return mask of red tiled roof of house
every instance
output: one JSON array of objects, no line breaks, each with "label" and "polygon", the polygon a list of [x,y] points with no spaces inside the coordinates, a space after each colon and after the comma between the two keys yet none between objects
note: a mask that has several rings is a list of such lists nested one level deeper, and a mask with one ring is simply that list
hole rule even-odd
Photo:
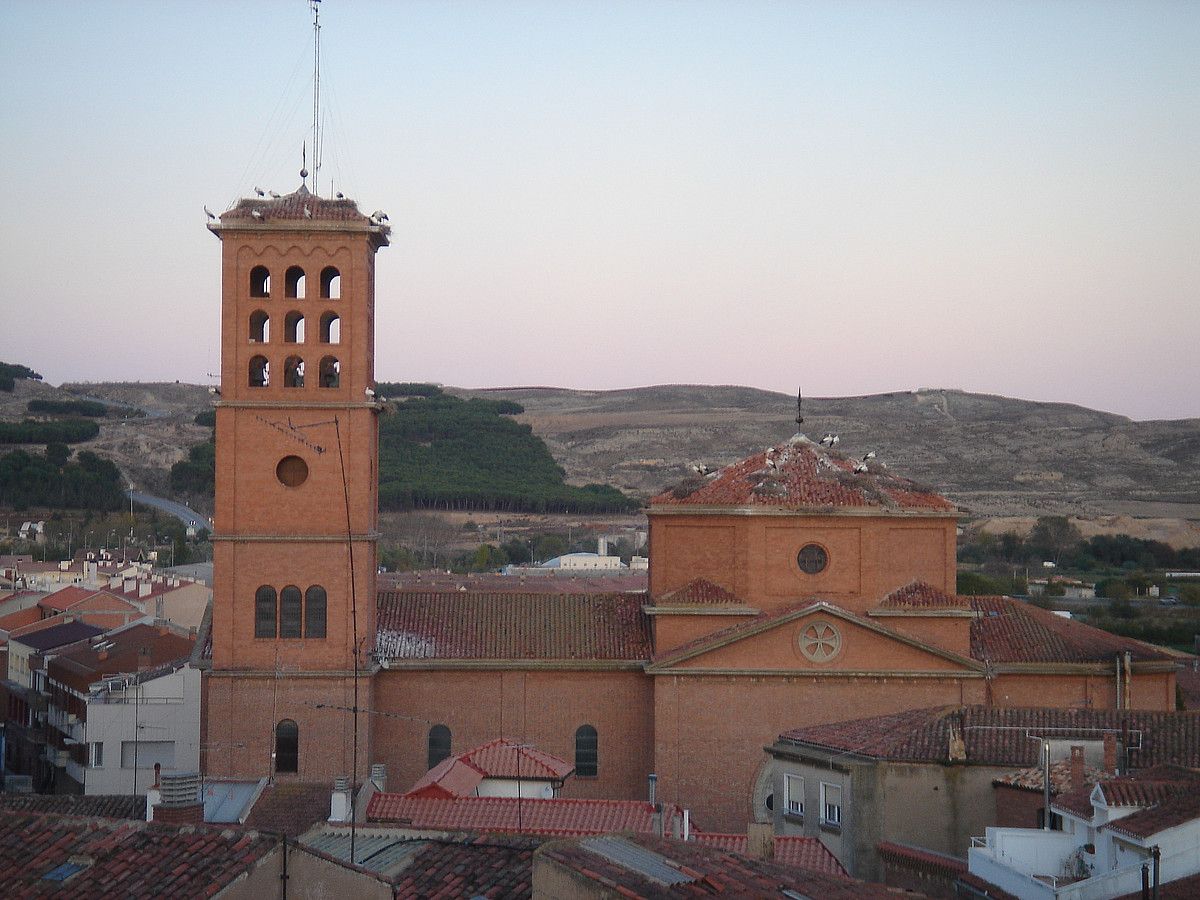
[{"label": "red tiled roof of house", "polygon": [[[1145,804],[1145,808],[1110,822],[1105,827],[1128,836],[1145,839],[1166,830],[1200,819],[1200,791],[1184,783],[1174,783],[1165,790],[1141,792],[1143,797],[1161,793],[1161,798],[1153,803]],[[1109,793],[1105,790],[1106,799]]]},{"label": "red tiled roof of house", "polygon": [[1200,664],[1195,659],[1186,661],[1185,666],[1178,671],[1176,677],[1178,686],[1183,699],[1184,709],[1195,710],[1200,710]]},{"label": "red tiled roof of house", "polygon": [[487,777],[561,781],[574,771],[573,765],[551,754],[501,738],[443,760],[415,783],[405,796],[446,797],[459,797],[472,796],[480,783]]},{"label": "red tiled roof of house", "polygon": [[193,641],[167,629],[147,624],[138,624],[127,628],[108,632],[102,641],[92,641],[55,655],[47,663],[47,673],[49,677],[82,692],[107,675],[132,673],[186,659],[193,650]]},{"label": "red tiled roof of house", "polygon": [[302,834],[315,824],[327,821],[331,807],[331,789],[328,783],[297,783],[278,782],[265,786],[245,820],[246,826],[262,831],[283,834],[292,837]]},{"label": "red tiled roof of house", "polygon": [[1149,644],[1116,635],[1011,598],[978,596],[969,598],[971,606],[981,616],[971,622],[971,656],[986,663],[1066,663],[1111,662],[1119,654],[1128,651],[1134,662],[1175,660],[1173,655]]},{"label": "red tiled roof of house", "polygon": [[968,609],[970,605],[969,598],[948,594],[923,581],[914,581],[884,597],[878,606],[883,609],[917,610],[954,609]]},{"label": "red tiled roof of house", "polygon": [[44,608],[60,611],[64,611],[70,608],[82,600],[99,592],[96,588],[88,588],[75,585],[71,585],[62,588],[39,599],[38,605]]},{"label": "red tiled roof of house", "polygon": [[651,654],[649,618],[642,612],[643,594],[533,594],[466,592],[435,593],[407,591],[383,593],[379,595],[377,653],[391,661],[450,660],[643,661]]},{"label": "red tiled roof of house", "polygon": [[0,794],[0,809],[4,810],[6,815],[21,813],[50,814],[121,819],[145,820],[146,802],[144,797],[127,795],[82,795],[16,794],[4,792]]},{"label": "red tiled roof of house", "polygon": [[482,834],[442,841],[430,840],[392,880],[394,897],[416,900],[457,900],[468,897],[486,897],[492,900],[527,898],[532,895],[532,857],[542,841],[511,835]]},{"label": "red tiled roof of house", "polygon": [[[994,786],[1006,786],[1028,791],[1039,792],[1044,791],[1044,770],[1041,764],[1017,770],[992,780]],[[1072,783],[1072,768],[1070,759],[1061,759],[1051,764],[1050,769],[1051,790],[1053,795],[1061,795],[1081,787]],[[1115,777],[1102,769],[1091,767],[1084,767],[1084,784],[1089,788],[1097,782]]]},{"label": "red tiled roof of house", "polygon": [[741,605],[745,602],[739,597],[721,586],[703,578],[696,578],[676,590],[665,593],[655,599],[655,604],[659,606],[725,605]]},{"label": "red tiled roof of house", "polygon": [[1051,737],[1057,740],[1102,740],[1105,733],[1129,733],[1129,765],[1139,768],[1168,763],[1200,768],[1200,713],[1135,710],[1039,708],[1007,708],[969,706],[927,708],[796,729],[780,735],[780,741],[804,744],[872,758],[916,762],[948,762],[951,730],[962,738],[968,763],[1011,766],[1031,766],[1038,761],[1038,742],[1029,737]]},{"label": "red tiled roof of house", "polygon": [[[785,865],[794,866],[835,876],[849,878],[849,874],[833,854],[817,837],[775,836],[774,841],[774,861]],[[743,834],[696,833],[692,836],[697,844],[745,855],[749,838]]]},{"label": "red tiled roof of house", "polygon": [[[1200,896],[1200,874],[1198,874],[1161,883],[1157,888],[1159,900],[1194,900]],[[1143,895],[1140,889],[1115,899],[1118,900],[1143,900]]]},{"label": "red tiled roof of house", "polygon": [[[895,900],[895,891],[883,885],[860,882],[847,877],[788,865],[775,861],[764,861],[690,841],[665,840],[645,835],[609,835],[570,841],[558,841],[544,845],[536,857],[567,868],[623,897],[644,898],[689,897],[712,895],[747,898],[781,896],[784,890],[827,900]],[[648,863],[664,868],[679,880],[669,884],[643,868]]]},{"label": "red tiled roof of house", "polygon": [[0,617],[0,631],[12,632],[25,626],[41,621],[41,609],[35,605]]},{"label": "red tiled roof of house", "polygon": [[[112,897],[196,897],[213,895],[253,868],[260,860],[276,848],[278,839],[251,831],[191,826],[171,826],[135,821],[24,813],[0,818],[0,870],[8,897],[60,892],[78,900],[105,900]],[[80,867],[65,880],[51,880],[46,877],[73,860]]]},{"label": "red tiled roof of house", "polygon": [[[648,802],[592,799],[520,799],[513,797],[467,797],[452,799],[413,797],[391,793],[376,793],[368,803],[367,821],[453,831],[489,831],[570,836],[625,831],[649,833],[654,830],[654,806]],[[663,816],[682,818],[682,810],[668,805]]]},{"label": "red tiled roof of house", "polygon": [[797,435],[784,444],[725,467],[707,478],[697,477],[654,497],[650,502],[651,507],[758,507],[819,510],[847,508],[955,513],[954,504],[934,491],[891,473],[884,466],[871,462],[867,472],[855,474],[856,461]]},{"label": "red tiled roof of house", "polygon": [[957,878],[968,871],[968,865],[966,861],[958,858],[924,848],[890,841],[884,841],[877,844],[878,857],[886,864],[898,865],[906,870],[913,870],[948,878]]},{"label": "red tiled roof of house", "polygon": [[334,221],[368,223],[368,217],[359,211],[355,201],[348,199],[327,199],[311,193],[303,184],[296,191],[278,198],[262,197],[242,198],[234,206],[219,217],[221,223],[245,221],[256,221],[252,211],[256,210],[262,215],[261,222],[284,221]]}]

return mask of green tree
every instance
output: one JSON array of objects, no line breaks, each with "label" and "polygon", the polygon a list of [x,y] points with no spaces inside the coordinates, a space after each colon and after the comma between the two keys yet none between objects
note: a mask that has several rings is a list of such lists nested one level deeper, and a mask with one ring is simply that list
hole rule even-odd
[{"label": "green tree", "polygon": [[1068,554],[1077,551],[1082,541],[1082,536],[1077,528],[1064,516],[1044,516],[1039,517],[1031,532],[1028,543],[1030,547],[1039,558],[1053,561],[1057,564]]}]

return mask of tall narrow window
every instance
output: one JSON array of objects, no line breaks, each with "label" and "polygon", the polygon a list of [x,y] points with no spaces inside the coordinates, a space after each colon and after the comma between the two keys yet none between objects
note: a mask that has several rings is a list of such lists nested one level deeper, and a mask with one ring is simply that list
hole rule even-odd
[{"label": "tall narrow window", "polygon": [[785,796],[785,812],[793,815],[804,816],[804,780],[802,776],[785,774],[784,778]]},{"label": "tall narrow window", "polygon": [[290,585],[280,591],[279,616],[279,638],[298,638],[302,637],[301,624],[301,610],[302,602],[300,588]]},{"label": "tall narrow window", "polygon": [[322,314],[320,321],[320,339],[322,343],[331,344],[336,344],[340,343],[340,317],[335,313],[330,311]]},{"label": "tall narrow window", "polygon": [[275,638],[277,617],[276,604],[276,592],[274,588],[265,584],[258,588],[255,595],[255,638]]},{"label": "tall narrow window", "polygon": [[250,329],[249,339],[251,343],[268,343],[270,337],[269,314],[262,310],[257,310],[251,314],[249,322]]},{"label": "tall narrow window", "polygon": [[250,297],[265,298],[270,296],[270,273],[266,266],[255,266],[250,273]]},{"label": "tall narrow window", "polygon": [[305,318],[303,314],[297,311],[291,311],[285,316],[284,327],[284,335],[283,340],[287,343],[303,343],[305,339]]},{"label": "tall narrow window", "polygon": [[285,297],[290,298],[303,298],[305,295],[305,271],[299,266],[293,266],[288,268],[285,274]]},{"label": "tall narrow window", "polygon": [[431,769],[451,755],[452,739],[450,728],[443,724],[439,724],[431,727],[428,734],[427,749],[427,768]]},{"label": "tall narrow window", "polygon": [[340,384],[340,363],[336,357],[326,356],[320,361],[319,380],[319,385],[323,388],[337,388]]},{"label": "tall narrow window", "polygon": [[275,732],[275,772],[280,773],[298,773],[298,726],[296,722],[286,718],[277,724]]},{"label": "tall narrow window", "polygon": [[340,272],[336,267],[328,266],[321,271],[321,297],[328,299],[340,299]]},{"label": "tall narrow window", "polygon": [[821,800],[822,804],[821,823],[829,825],[840,826],[842,822],[842,786],[821,782]]},{"label": "tall narrow window", "polygon": [[598,734],[596,729],[592,726],[586,724],[579,727],[575,733],[575,773],[577,777],[595,777],[598,773]]},{"label": "tall narrow window", "polygon": [[284,386],[287,388],[300,388],[304,387],[304,363],[303,359],[297,356],[291,356],[286,359],[284,365]]},{"label": "tall narrow window", "polygon": [[327,597],[325,589],[319,585],[312,585],[305,591],[305,638],[326,638],[326,619]]},{"label": "tall narrow window", "polygon": [[262,356],[253,356],[249,363],[248,383],[250,387],[268,387],[270,375],[269,368],[269,363],[266,357]]}]

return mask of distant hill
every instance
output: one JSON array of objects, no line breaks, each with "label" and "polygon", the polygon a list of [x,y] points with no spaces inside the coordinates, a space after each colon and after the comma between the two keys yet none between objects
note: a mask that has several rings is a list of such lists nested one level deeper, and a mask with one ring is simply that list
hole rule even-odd
[{"label": "distant hill", "polygon": [[[1029,516],[1049,512],[1089,515],[1114,514],[1200,519],[1200,419],[1136,422],[1125,417],[1065,404],[1043,403],[949,390],[925,390],[843,398],[806,398],[804,430],[812,437],[831,431],[841,434],[840,449],[854,454],[876,449],[880,459],[905,475],[936,486],[965,509],[980,516]],[[555,388],[518,388],[495,390],[445,389],[457,396],[516,401],[526,411],[515,418],[543,439],[570,484],[604,483],[646,497],[686,476],[690,462],[722,465],[788,437],[795,431],[795,399],[788,395],[742,387],[673,385],[614,391],[578,391]],[[211,409],[211,398],[205,387],[175,383],[102,383],[53,386],[34,380],[17,380],[13,393],[0,392],[0,421],[22,421],[30,399],[93,400],[146,412],[142,419],[99,419],[100,435],[78,446],[116,461],[126,479],[149,491],[170,495],[168,473],[172,464],[187,457],[189,447],[207,439],[211,430],[194,422],[196,414]]]},{"label": "distant hill", "polygon": [[[842,398],[805,398],[803,431],[816,438],[828,431],[840,434],[840,450],[857,454],[875,449],[880,459],[904,475],[934,485],[966,509],[983,516],[1030,515],[1049,512],[1200,518],[1200,419],[1143,422],[1067,404],[1044,403],[952,390],[926,390]],[[746,387],[673,385],[611,391],[579,391],[551,388],[522,388],[458,392],[462,395],[515,400],[526,409],[520,418],[544,439],[572,482],[603,479],[621,489],[648,495],[685,476],[693,461],[719,467],[786,438],[795,432],[795,397]]]}]

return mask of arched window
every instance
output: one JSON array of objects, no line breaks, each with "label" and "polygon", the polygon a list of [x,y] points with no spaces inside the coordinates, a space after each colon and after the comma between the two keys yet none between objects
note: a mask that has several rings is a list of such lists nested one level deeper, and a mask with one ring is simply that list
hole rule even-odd
[{"label": "arched window", "polygon": [[270,296],[270,273],[268,268],[264,266],[255,266],[250,273],[250,297],[266,298]]},{"label": "arched window", "polygon": [[301,610],[302,602],[300,589],[292,584],[283,588],[280,593],[279,614],[279,638],[298,638],[302,637],[301,624]]},{"label": "arched window", "polygon": [[286,718],[278,723],[275,730],[275,772],[280,773],[298,773],[298,726],[296,722]]},{"label": "arched window", "polygon": [[264,584],[255,591],[255,638],[275,638],[277,617],[276,604],[276,592],[274,588]]},{"label": "arched window", "polygon": [[319,585],[312,585],[305,591],[305,638],[326,638],[326,619],[327,597],[325,589]]},{"label": "arched window", "polygon": [[337,388],[340,384],[340,363],[336,357],[326,356],[320,361],[319,376],[319,386],[322,388]]},{"label": "arched window", "polygon": [[580,777],[595,777],[598,773],[598,734],[596,729],[592,726],[584,724],[575,731],[575,776]]},{"label": "arched window", "polygon": [[303,359],[297,356],[290,356],[285,360],[284,369],[284,386],[287,388],[304,388],[304,363]]},{"label": "arched window", "polygon": [[428,736],[427,768],[431,769],[439,763],[450,756],[452,751],[452,738],[450,729],[445,724],[438,724],[430,728]]},{"label": "arched window", "polygon": [[291,311],[286,314],[284,324],[284,334],[283,339],[285,343],[304,343],[305,337],[305,318],[303,314],[297,311]]},{"label": "arched window", "polygon": [[257,310],[250,315],[249,324],[249,339],[251,343],[267,343],[270,337],[269,330],[269,314],[262,310]]},{"label": "arched window", "polygon": [[269,386],[269,364],[266,357],[260,355],[252,357],[249,363],[249,377],[248,382],[250,387],[265,387]]},{"label": "arched window", "polygon": [[331,344],[336,344],[340,343],[340,317],[334,312],[328,311],[323,313],[320,319],[320,339],[322,343]]},{"label": "arched window", "polygon": [[328,299],[340,299],[340,272],[335,266],[326,266],[321,273],[321,297]]},{"label": "arched window", "polygon": [[303,298],[305,295],[305,271],[299,266],[293,266],[288,268],[285,274],[285,298]]}]

